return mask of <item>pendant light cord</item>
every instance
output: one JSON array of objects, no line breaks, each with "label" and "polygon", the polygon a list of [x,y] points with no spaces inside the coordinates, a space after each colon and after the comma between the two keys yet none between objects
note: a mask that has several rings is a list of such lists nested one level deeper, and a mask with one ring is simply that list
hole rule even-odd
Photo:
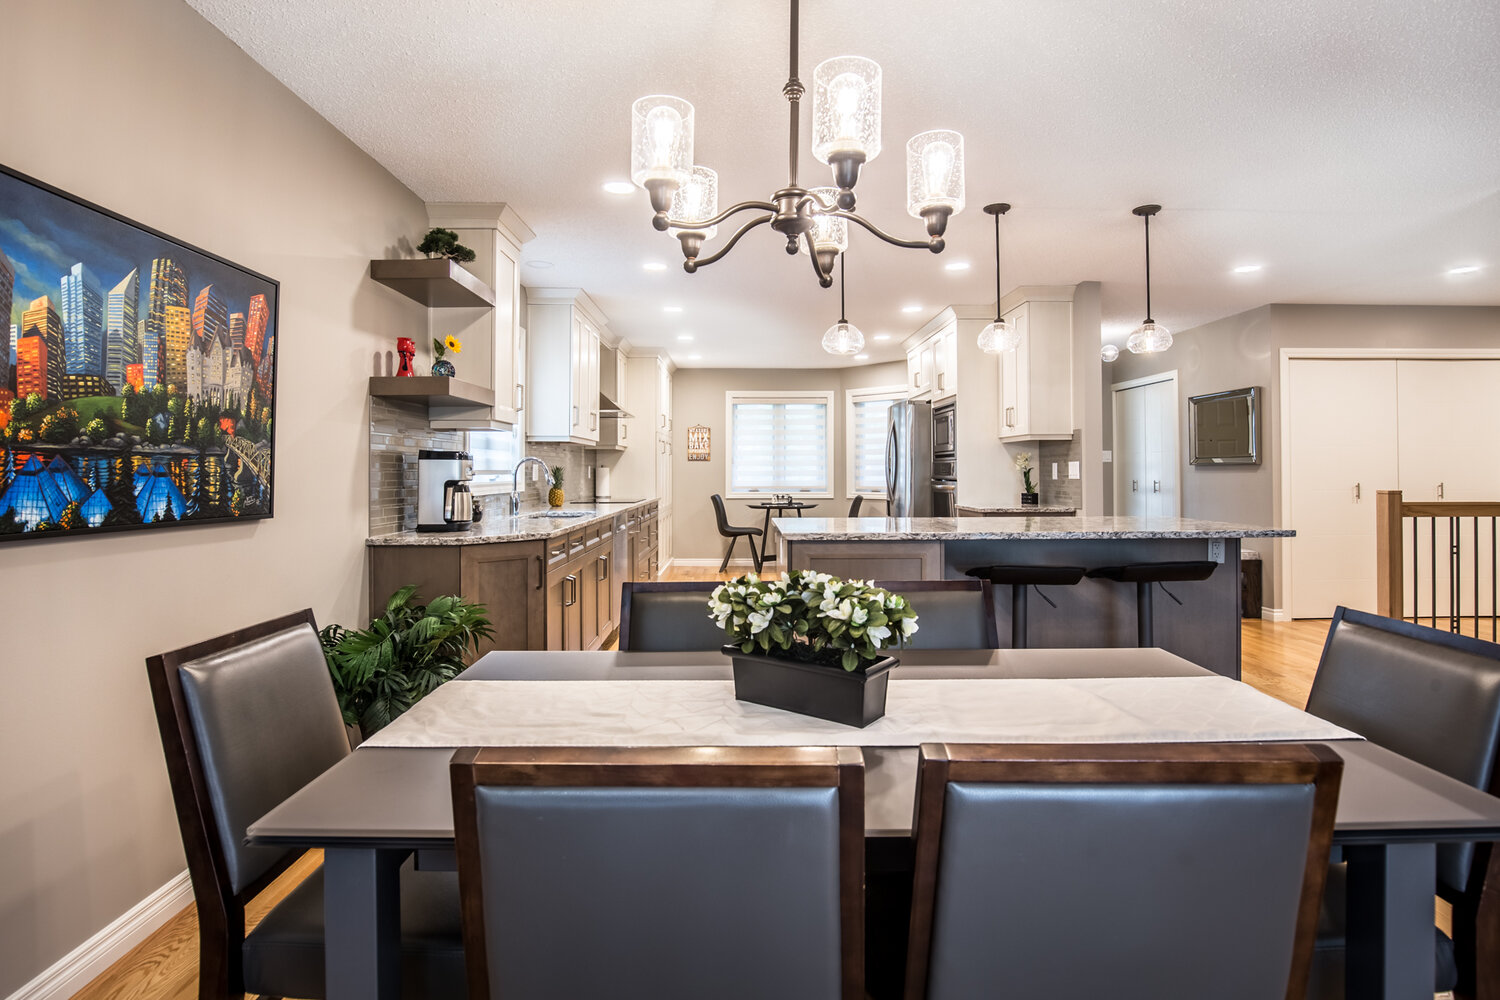
[{"label": "pendant light cord", "polygon": [[1150,214],[1143,216],[1145,223],[1145,258],[1147,313],[1146,323],[1155,323],[1152,318],[1151,299],[1150,262],[1149,228]]},{"label": "pendant light cord", "polygon": [[995,276],[996,298],[996,324],[1002,322],[1001,307],[1000,255],[1000,212],[994,215],[995,223]]},{"label": "pendant light cord", "polygon": [[840,323],[847,323],[845,305],[845,293],[846,273],[847,265],[846,260],[847,252],[842,252],[839,254],[840,260],[840,300],[841,304],[840,315]]}]

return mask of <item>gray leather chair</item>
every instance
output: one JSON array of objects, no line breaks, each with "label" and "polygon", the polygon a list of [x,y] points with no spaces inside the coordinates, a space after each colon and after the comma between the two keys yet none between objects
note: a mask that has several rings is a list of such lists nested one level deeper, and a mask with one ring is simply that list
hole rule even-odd
[{"label": "gray leather chair", "polygon": [[[1305,710],[1355,732],[1379,745],[1492,794],[1500,794],[1500,645],[1341,607],[1335,612]],[[1456,988],[1460,996],[1500,997],[1500,900],[1500,857],[1489,844],[1440,844],[1437,848],[1437,894],[1453,903],[1453,941],[1437,932],[1437,991]],[[1310,996],[1326,998],[1343,997],[1344,874],[1337,864],[1330,874]]]},{"label": "gray leather chair", "polygon": [[863,918],[861,894],[864,850],[863,759],[856,748],[470,748],[457,751],[450,767],[471,998],[658,1000],[863,1000]]},{"label": "gray leather chair", "polygon": [[[321,869],[302,882],[245,935],[245,907],[302,853],[292,849],[245,846],[246,827],[351,752],[311,612],[306,610],[147,659],[147,671],[194,892],[199,926],[199,1000],[239,1000],[248,992],[270,997],[324,997],[323,884]],[[411,872],[401,872],[403,997],[460,997],[466,986],[456,879],[452,874]]]},{"label": "gray leather chair", "polygon": [[906,643],[906,649],[994,649],[999,647],[998,631],[994,609],[991,583],[985,579],[966,580],[912,581],[877,581],[876,586],[906,597],[918,615],[918,630]]},{"label": "gray leather chair", "polygon": [[921,748],[917,794],[915,875],[907,971],[906,998],[1048,997],[1057,1000],[1156,1000],[1193,997],[1246,1000],[1300,996],[1307,977],[1343,762],[1326,747],[1291,744],[1059,745],[1009,746],[928,744]]},{"label": "gray leather chair", "polygon": [[726,641],[725,634],[708,614],[708,597],[719,584],[716,580],[685,582],[627,582],[622,585],[621,616],[618,648],[622,651],[695,651],[718,652]]}]

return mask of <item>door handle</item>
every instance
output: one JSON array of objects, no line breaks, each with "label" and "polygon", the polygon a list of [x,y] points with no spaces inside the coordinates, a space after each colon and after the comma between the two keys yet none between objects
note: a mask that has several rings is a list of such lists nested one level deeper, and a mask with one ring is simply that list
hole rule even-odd
[{"label": "door handle", "polygon": [[895,426],[893,422],[888,429],[886,448],[886,480],[888,501],[894,501],[896,479],[896,468],[895,463],[897,452],[897,439]]},{"label": "door handle", "polygon": [[590,416],[591,416],[590,431],[597,430],[598,416],[597,412],[591,411]]},{"label": "door handle", "polygon": [[525,406],[525,385],[518,382],[515,386],[514,400],[515,398],[514,408],[521,411]]},{"label": "door handle", "polygon": [[628,421],[623,421],[619,421],[619,440],[624,441],[628,438]]},{"label": "door handle", "polygon": [[1133,479],[1131,482],[1131,489],[1132,493],[1138,493],[1138,480]]},{"label": "door handle", "polygon": [[579,422],[579,407],[575,404],[572,408],[572,423],[575,427]]},{"label": "door handle", "polygon": [[[577,588],[578,578],[570,573],[562,582],[566,585],[571,583],[571,597],[565,594],[564,607],[570,607],[576,603],[578,595]],[[565,585],[565,591],[568,589]]]},{"label": "door handle", "polygon": [[1354,500],[1357,502],[1361,500],[1361,483],[1357,482],[1354,486]]},{"label": "door handle", "polygon": [[1444,483],[1440,482],[1437,488],[1437,496],[1440,500],[1444,499],[1444,491],[1445,493]]},{"label": "door handle", "polygon": [[600,557],[597,562],[596,572],[597,570],[596,582],[604,582],[608,577],[608,555]]},{"label": "door handle", "polygon": [[534,557],[537,561],[537,581],[536,589],[541,592],[544,588],[545,583],[544,562],[544,558],[540,554]]},{"label": "door handle", "polygon": [[1160,484],[1159,480],[1153,480],[1153,493],[1160,493]]}]

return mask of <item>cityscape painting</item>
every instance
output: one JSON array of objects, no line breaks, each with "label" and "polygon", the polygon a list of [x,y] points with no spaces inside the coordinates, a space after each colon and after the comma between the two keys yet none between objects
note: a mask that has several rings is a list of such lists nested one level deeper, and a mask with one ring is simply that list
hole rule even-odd
[{"label": "cityscape painting", "polygon": [[272,513],[278,282],[0,166],[0,314],[8,320],[8,341],[0,340],[0,542],[269,517]]}]

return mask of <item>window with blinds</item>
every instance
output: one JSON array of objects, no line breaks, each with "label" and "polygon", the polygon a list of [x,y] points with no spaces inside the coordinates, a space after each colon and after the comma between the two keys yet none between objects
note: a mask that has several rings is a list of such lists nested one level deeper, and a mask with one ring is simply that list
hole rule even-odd
[{"label": "window with blinds", "polygon": [[906,397],[906,386],[889,386],[847,391],[847,424],[846,459],[847,491],[849,496],[862,495],[867,497],[884,498],[887,492],[885,459],[889,411],[892,402]]},{"label": "window with blinds", "polygon": [[809,493],[831,496],[832,449],[831,428],[832,393],[762,395],[732,392],[725,394],[731,431],[728,494],[747,495],[766,493]]}]

